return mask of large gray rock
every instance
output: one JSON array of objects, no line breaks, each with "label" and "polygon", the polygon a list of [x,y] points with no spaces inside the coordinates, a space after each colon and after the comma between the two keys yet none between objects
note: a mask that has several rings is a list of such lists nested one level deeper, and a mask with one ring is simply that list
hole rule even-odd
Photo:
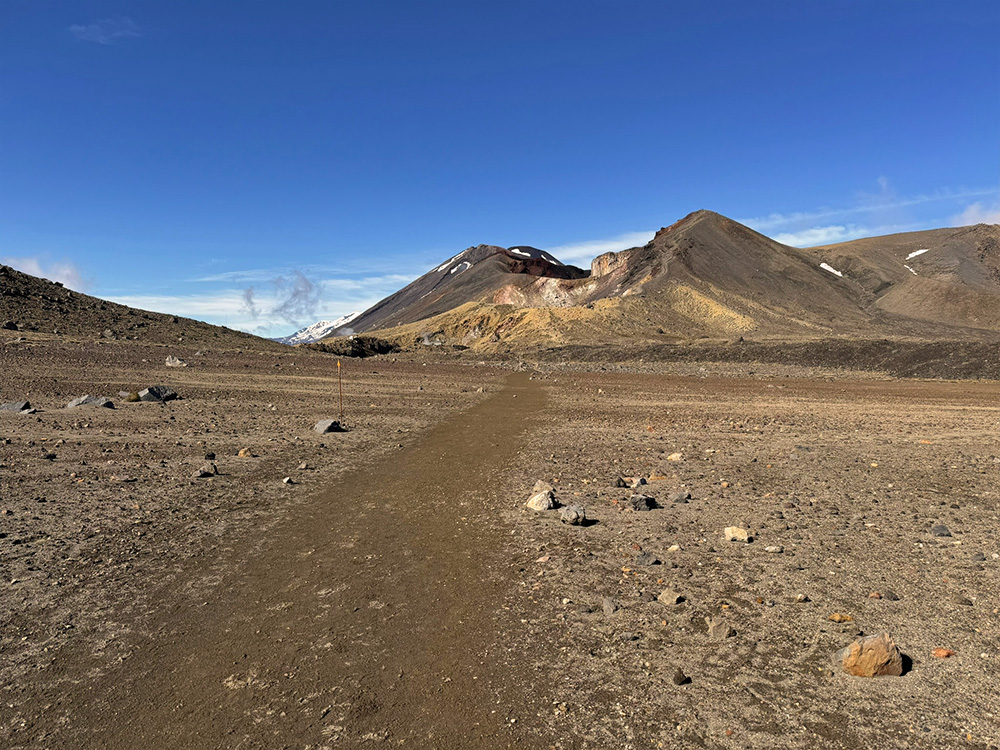
[{"label": "large gray rock", "polygon": [[73,400],[68,403],[66,408],[76,408],[82,406],[94,406],[114,409],[114,403],[108,398],[101,396],[85,395]]},{"label": "large gray rock", "polygon": [[30,410],[32,405],[27,401],[18,401],[0,404],[0,411],[7,411],[20,412]]},{"label": "large gray rock", "polygon": [[321,434],[336,432],[343,432],[344,429],[338,420],[329,419],[318,421],[314,428],[314,431]]},{"label": "large gray rock", "polygon": [[571,505],[563,508],[560,512],[560,519],[563,523],[567,523],[571,525],[583,525],[586,521],[586,516],[585,509],[579,505]]},{"label": "large gray rock", "polygon": [[168,387],[161,385],[155,385],[138,392],[138,397],[140,401],[147,402],[166,402],[177,398],[178,394]]}]

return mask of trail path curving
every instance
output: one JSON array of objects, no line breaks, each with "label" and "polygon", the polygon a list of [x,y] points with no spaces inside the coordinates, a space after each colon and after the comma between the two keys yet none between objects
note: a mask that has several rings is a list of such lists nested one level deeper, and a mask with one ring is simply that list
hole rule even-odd
[{"label": "trail path curving", "polygon": [[519,617],[512,606],[511,559],[503,552],[511,534],[502,521],[504,472],[537,422],[545,402],[545,390],[525,373],[510,375],[503,390],[432,429],[388,463],[360,467],[318,495],[262,544],[250,541],[228,562],[226,576],[207,599],[164,601],[162,618],[115,673],[107,673],[94,693],[81,682],[62,696],[54,711],[71,719],[54,737],[86,748],[316,748],[379,744],[447,748],[543,746],[532,730],[538,674],[518,637]]}]

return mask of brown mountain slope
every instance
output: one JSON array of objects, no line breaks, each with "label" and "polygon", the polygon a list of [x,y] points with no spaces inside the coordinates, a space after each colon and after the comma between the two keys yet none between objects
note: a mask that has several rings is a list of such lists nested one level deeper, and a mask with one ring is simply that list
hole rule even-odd
[{"label": "brown mountain slope", "polygon": [[811,250],[860,284],[878,309],[928,323],[1000,331],[1000,225],[980,225],[907,233],[866,239],[815,248]]},{"label": "brown mountain slope", "polygon": [[[971,338],[1000,332],[1000,259],[997,251],[1000,227],[986,225],[869,239],[822,248],[800,249],[783,245],[712,211],[698,211],[659,231],[647,245],[595,258],[590,273],[579,278],[517,277],[509,273],[481,274],[478,282],[437,297],[434,307],[406,306],[404,299],[394,294],[394,315],[383,317],[368,328],[403,344],[433,340],[487,351],[576,344],[659,342],[750,336],[757,339],[794,340],[841,337],[903,337],[921,339]],[[461,262],[462,254],[440,268]]]},{"label": "brown mountain slope", "polygon": [[402,325],[443,313],[469,302],[491,299],[500,289],[507,289],[512,296],[536,286],[543,286],[550,280],[582,278],[587,273],[581,269],[565,265],[549,254],[528,246],[503,247],[488,245],[479,245],[465,250],[364,312],[351,323],[351,329],[360,332]]},{"label": "brown mountain slope", "polygon": [[22,334],[54,335],[85,340],[133,340],[151,344],[186,344],[191,346],[231,349],[241,348],[262,351],[289,351],[284,345],[244,333],[186,318],[135,309],[67,289],[60,284],[26,274],[7,266],[0,266],[0,325],[5,327],[3,333],[13,337]]}]

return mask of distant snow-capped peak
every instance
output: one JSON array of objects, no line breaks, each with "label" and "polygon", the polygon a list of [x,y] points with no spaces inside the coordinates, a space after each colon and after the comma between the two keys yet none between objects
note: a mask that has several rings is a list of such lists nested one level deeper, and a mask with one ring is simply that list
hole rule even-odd
[{"label": "distant snow-capped peak", "polygon": [[343,328],[360,315],[360,311],[356,311],[332,321],[320,321],[310,325],[288,336],[273,339],[278,342],[291,345],[315,342],[331,335],[339,329]]}]

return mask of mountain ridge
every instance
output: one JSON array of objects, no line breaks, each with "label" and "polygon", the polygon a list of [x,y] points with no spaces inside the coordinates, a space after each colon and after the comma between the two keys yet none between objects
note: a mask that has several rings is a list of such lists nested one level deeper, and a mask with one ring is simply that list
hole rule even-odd
[{"label": "mountain ridge", "polygon": [[601,341],[676,341],[747,336],[772,340],[852,336],[939,338],[1000,335],[1000,225],[979,225],[869,238],[814,248],[788,247],[716,212],[700,209],[659,230],[646,245],[596,256],[589,271],[531,277],[508,267],[480,279],[483,283],[456,288],[435,297],[435,305],[413,305],[414,294],[431,295],[439,278],[464,263],[470,268],[510,249],[482,245],[463,251],[360,315],[358,330],[412,345],[429,340],[487,351]]}]

